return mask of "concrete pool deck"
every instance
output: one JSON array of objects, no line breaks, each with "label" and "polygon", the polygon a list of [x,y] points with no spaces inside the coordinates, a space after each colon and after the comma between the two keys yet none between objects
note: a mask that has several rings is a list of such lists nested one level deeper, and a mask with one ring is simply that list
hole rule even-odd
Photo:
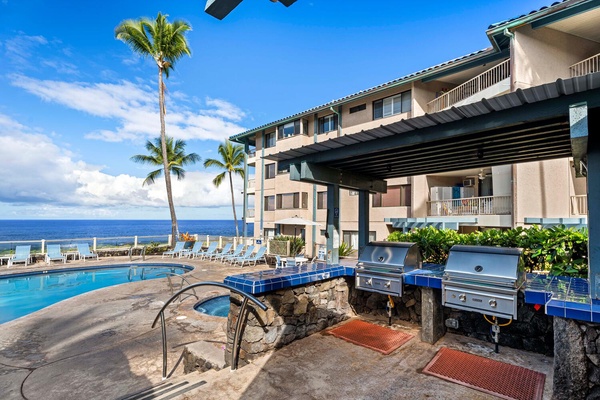
[{"label": "concrete pool deck", "polygon": [[[160,328],[149,328],[162,303],[171,296],[166,278],[120,285],[91,292],[62,302],[0,326],[0,399],[118,399],[161,383],[162,354]],[[293,343],[233,372],[228,369],[184,375],[182,365],[178,366],[170,381],[207,382],[203,386],[175,397],[181,399],[270,399],[274,398],[315,399],[345,398],[350,399],[412,399],[443,398],[491,399],[495,397],[420,373],[442,345],[526,367],[546,374],[544,398],[551,399],[553,358],[504,347],[495,355],[491,344],[466,337],[448,334],[433,346],[419,341],[419,326],[400,322],[393,327],[412,333],[416,337],[388,356],[357,346],[323,333],[318,333]],[[205,341],[220,349],[226,344],[226,319],[197,314],[192,308],[196,300],[190,299],[168,309],[167,335],[169,347],[169,370],[175,366],[185,344],[197,341]],[[146,263],[174,262],[196,266],[195,270],[186,275],[190,282],[209,281],[221,282],[225,276],[240,273],[240,268],[225,264],[183,259],[162,259],[158,256],[148,256]],[[92,266],[129,262],[127,257],[110,257],[99,261],[69,262],[65,267]],[[0,274],[51,269],[39,263],[33,267],[0,267]],[[199,288],[199,298],[208,298],[228,291],[216,288]],[[244,267],[244,272],[265,270],[264,264],[254,267]],[[371,316],[360,315],[363,319],[376,320]],[[64,264],[54,264],[52,268],[63,268]]]}]

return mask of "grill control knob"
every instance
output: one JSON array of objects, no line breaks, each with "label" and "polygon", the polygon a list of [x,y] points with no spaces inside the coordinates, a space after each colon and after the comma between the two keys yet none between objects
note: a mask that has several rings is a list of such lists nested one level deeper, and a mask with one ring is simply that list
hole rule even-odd
[{"label": "grill control knob", "polygon": [[497,301],[494,299],[490,299],[488,303],[489,303],[490,306],[494,308],[497,307]]},{"label": "grill control knob", "polygon": [[466,302],[466,295],[464,294],[460,294],[458,297],[461,302]]},{"label": "grill control knob", "polygon": [[385,288],[389,288],[391,285],[391,281],[387,281],[384,285]]},{"label": "grill control knob", "polygon": [[370,285],[372,285],[372,278],[368,278],[370,279],[366,280],[365,284]]}]

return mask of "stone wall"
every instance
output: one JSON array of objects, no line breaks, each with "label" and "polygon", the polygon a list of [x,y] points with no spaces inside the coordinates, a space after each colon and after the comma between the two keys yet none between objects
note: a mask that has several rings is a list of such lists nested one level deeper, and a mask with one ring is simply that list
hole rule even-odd
[{"label": "stone wall", "polygon": [[[269,307],[266,312],[248,305],[250,310],[247,321],[244,327],[240,347],[239,367],[271,350],[278,348],[317,332],[321,331],[346,319],[353,315],[348,299],[348,284],[345,278],[335,278],[326,281],[316,282],[302,286],[274,291],[257,297],[261,301]],[[233,341],[237,319],[242,300],[240,296],[231,293],[230,298],[231,302],[228,318],[226,351],[225,358],[228,363],[231,358]]]},{"label": "stone wall", "polygon": [[554,362],[553,399],[581,400],[586,399],[600,399],[600,325],[596,324],[555,317],[554,322],[555,357]]}]

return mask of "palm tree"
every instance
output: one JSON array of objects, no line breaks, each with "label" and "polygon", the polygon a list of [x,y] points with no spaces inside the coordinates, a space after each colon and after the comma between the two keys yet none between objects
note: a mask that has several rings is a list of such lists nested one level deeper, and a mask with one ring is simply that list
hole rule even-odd
[{"label": "palm tree", "polygon": [[235,206],[233,185],[232,174],[236,174],[244,178],[244,171],[243,167],[244,161],[244,153],[243,146],[239,145],[233,145],[230,141],[226,141],[218,146],[218,152],[221,157],[221,160],[213,159],[206,159],[204,162],[204,168],[214,167],[225,170],[213,179],[213,183],[215,187],[219,187],[223,181],[226,174],[228,174],[230,186],[232,205],[236,234],[239,238],[239,233]]},{"label": "palm tree", "polygon": [[[169,23],[165,15],[158,13],[155,21],[145,18],[137,20],[125,20],[114,29],[116,38],[126,43],[133,52],[144,57],[152,57],[158,66],[158,84],[159,102],[161,158],[163,162],[163,167],[165,171],[169,170],[167,146],[165,127],[165,117],[166,111],[165,104],[163,74],[168,78],[170,70],[174,68],[175,62],[186,54],[191,55],[185,36],[186,32],[191,30],[191,26],[185,22],[179,20]],[[168,201],[171,217],[173,239],[177,234],[177,223],[173,201],[170,174],[165,173],[165,181]]]},{"label": "palm tree", "polygon": [[[149,155],[136,155],[131,157],[131,160],[143,164],[147,164],[161,167],[149,173],[143,183],[143,185],[149,185],[155,183],[155,180],[162,175],[166,165],[166,170],[170,172],[166,175],[174,174],[179,181],[185,178],[185,170],[181,167],[193,164],[201,160],[200,156],[195,153],[185,154],[186,141],[179,139],[174,142],[173,138],[166,136],[165,141],[167,152],[166,162],[164,162],[162,145],[163,141],[160,137],[154,139],[154,143],[149,140],[146,142],[145,147],[148,151]],[[177,236],[177,221],[174,208],[171,211],[172,223],[175,229],[172,233],[175,239]]]}]

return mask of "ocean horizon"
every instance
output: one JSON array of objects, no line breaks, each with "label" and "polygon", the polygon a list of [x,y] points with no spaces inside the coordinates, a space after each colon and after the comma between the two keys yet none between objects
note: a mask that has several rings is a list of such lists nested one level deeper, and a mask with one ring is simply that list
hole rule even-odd
[{"label": "ocean horizon", "polygon": [[[171,220],[81,220],[77,219],[61,220],[18,220],[0,220],[0,241],[52,240],[61,239],[90,238],[94,237],[101,238],[137,236],[154,236],[169,235],[171,231]],[[179,233],[184,233],[217,236],[235,236],[235,226],[233,220],[178,220]],[[243,224],[238,219],[239,235],[243,234]],[[251,222],[248,227],[249,236],[253,236],[253,225]]]}]

